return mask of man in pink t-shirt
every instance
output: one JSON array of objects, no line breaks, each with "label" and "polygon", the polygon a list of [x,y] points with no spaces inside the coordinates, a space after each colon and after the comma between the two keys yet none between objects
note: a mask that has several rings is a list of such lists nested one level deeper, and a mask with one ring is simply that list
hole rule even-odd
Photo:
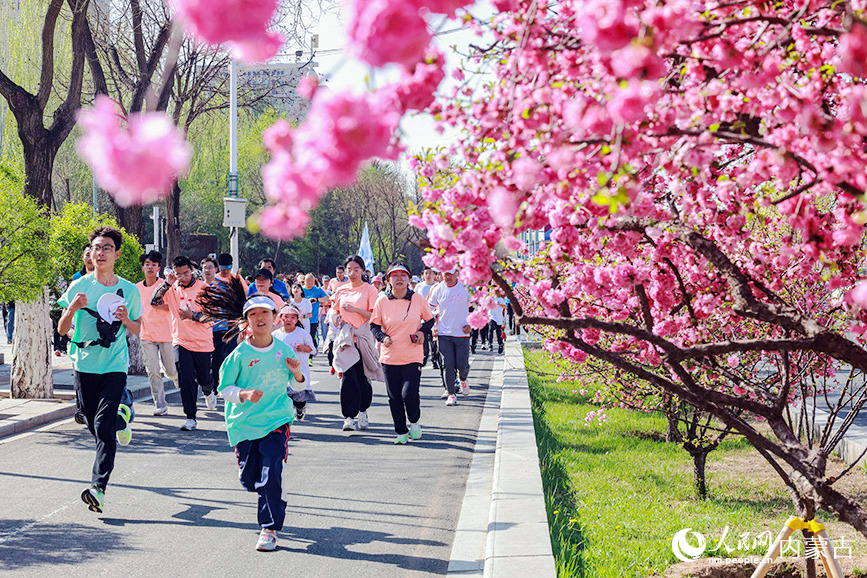
[{"label": "man in pink t-shirt", "polygon": [[339,287],[349,284],[350,282],[349,278],[345,274],[345,267],[339,265],[336,269],[336,276],[329,281],[327,289],[329,293],[333,294]]},{"label": "man in pink t-shirt", "polygon": [[160,359],[166,375],[178,387],[178,377],[174,359],[172,344],[172,316],[168,305],[151,306],[151,298],[161,280],[158,276],[164,257],[156,250],[139,257],[146,280],[137,283],[141,297],[142,309],[140,339],[154,404],[153,415],[159,416],[168,414],[168,405],[166,401],[163,381],[160,369]]},{"label": "man in pink t-shirt", "polygon": [[179,256],[173,261],[174,271],[166,276],[166,281],[157,287],[152,296],[151,305],[155,306],[167,304],[172,314],[172,338],[175,360],[177,367],[183,407],[187,419],[180,429],[186,431],[196,429],[198,387],[202,388],[208,410],[216,410],[216,396],[210,376],[210,358],[214,349],[211,322],[205,319],[201,306],[196,303],[196,298],[208,285],[204,282],[193,277],[193,265],[187,256]]}]

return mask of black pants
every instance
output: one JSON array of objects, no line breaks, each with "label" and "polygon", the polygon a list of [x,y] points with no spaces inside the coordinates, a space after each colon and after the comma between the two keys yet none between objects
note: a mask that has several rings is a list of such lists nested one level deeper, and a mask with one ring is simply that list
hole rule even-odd
[{"label": "black pants", "polygon": [[340,398],[342,414],[347,418],[355,418],[359,412],[367,410],[371,406],[373,393],[372,386],[368,378],[364,373],[363,363],[361,359],[343,373],[341,380]]},{"label": "black pants", "polygon": [[489,343],[493,346],[494,337],[496,337],[498,343],[498,347],[499,351],[503,351],[503,334],[502,336],[503,329],[502,325],[497,324],[495,321],[491,320],[488,325],[487,329],[489,334]]},{"label": "black pants", "polygon": [[318,350],[319,345],[319,341],[318,332],[319,323],[313,323],[311,320],[310,327],[310,333],[314,343],[315,348]]},{"label": "black pants", "polygon": [[173,349],[177,371],[183,408],[187,419],[196,419],[197,407],[198,388],[200,385],[203,393],[206,396],[213,392],[210,371],[211,352],[194,352],[176,344]]},{"label": "black pants", "polygon": [[282,498],[282,476],[283,464],[288,456],[288,442],[290,435],[290,425],[283,425],[271,432],[261,439],[240,441],[235,449],[240,471],[240,482],[247,491],[258,493],[258,523],[264,529],[278,531],[282,529],[285,517],[286,502]]},{"label": "black pants", "polygon": [[434,360],[434,365],[438,364],[436,361],[438,357],[438,349],[437,340],[427,335],[423,344],[424,355],[424,359],[422,365],[423,366],[427,365],[428,359]]},{"label": "black pants", "polygon": [[334,357],[333,348],[334,343],[332,340],[328,345],[327,351],[326,351],[329,368],[333,366],[333,361]]},{"label": "black pants", "polygon": [[212,392],[217,392],[219,384],[219,371],[223,362],[234,349],[237,345],[237,337],[234,338],[227,342],[223,339],[228,330],[219,330],[213,332],[213,338],[214,350],[211,356],[211,380]]},{"label": "black pants", "polygon": [[460,381],[466,381],[469,371],[469,360],[470,338],[466,337],[438,336],[439,349],[443,356],[443,362],[445,366],[445,384],[450,394],[455,395],[455,380],[456,376],[460,378]]},{"label": "black pants", "polygon": [[85,416],[87,427],[96,440],[96,453],[92,473],[92,484],[104,490],[107,485],[114,466],[117,447],[116,435],[118,423],[117,417],[118,409],[126,383],[127,374],[122,372],[114,372],[102,374],[84,373],[75,371],[79,386],[79,395],[82,411]]},{"label": "black pants", "polygon": [[383,364],[383,368],[391,413],[393,419],[395,431],[399,436],[408,433],[407,420],[411,423],[417,423],[420,418],[420,397],[419,393],[421,372],[421,364],[417,363],[402,365],[391,365]]}]

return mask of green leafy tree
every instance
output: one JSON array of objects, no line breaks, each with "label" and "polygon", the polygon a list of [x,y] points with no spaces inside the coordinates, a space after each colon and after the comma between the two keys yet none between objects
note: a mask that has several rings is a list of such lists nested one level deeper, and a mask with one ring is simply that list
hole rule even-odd
[{"label": "green leafy tree", "polygon": [[50,271],[48,252],[49,223],[44,210],[35,200],[25,195],[23,178],[0,164],[0,301],[31,301],[41,296]]},{"label": "green leafy tree", "polygon": [[80,269],[82,248],[88,241],[89,234],[95,229],[102,226],[109,226],[121,229],[123,237],[121,252],[115,267],[115,272],[120,276],[132,282],[137,282],[143,279],[139,258],[143,251],[141,246],[135,238],[119,227],[115,218],[108,215],[94,215],[91,207],[81,203],[69,203],[64,206],[62,211],[53,217],[51,222],[50,251],[54,275],[59,278],[70,280],[76,271]]}]

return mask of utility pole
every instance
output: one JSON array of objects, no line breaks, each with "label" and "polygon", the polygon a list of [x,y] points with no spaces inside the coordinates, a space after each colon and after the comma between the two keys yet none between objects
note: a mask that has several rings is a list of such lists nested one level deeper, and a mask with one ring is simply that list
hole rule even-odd
[{"label": "utility pole", "polygon": [[228,175],[228,193],[224,200],[224,226],[230,228],[230,251],[233,261],[233,273],[237,273],[239,268],[239,228],[245,226],[246,218],[246,199],[239,199],[238,165],[238,147],[237,142],[238,134],[238,108],[237,101],[238,79],[238,64],[232,59],[229,64],[230,104],[229,110],[230,124],[230,165]]}]

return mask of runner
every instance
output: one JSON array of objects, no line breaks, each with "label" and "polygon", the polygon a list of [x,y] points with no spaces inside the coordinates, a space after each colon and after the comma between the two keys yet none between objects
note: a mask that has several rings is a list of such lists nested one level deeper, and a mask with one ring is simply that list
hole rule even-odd
[{"label": "runner", "polygon": [[[393,422],[396,434],[394,444],[406,444],[410,438],[416,440],[421,439],[422,431],[419,422],[421,413],[419,392],[424,341],[429,339],[434,320],[426,299],[408,288],[410,271],[402,264],[394,264],[388,268],[386,276],[392,288],[376,300],[371,320],[371,331],[381,344],[379,360],[382,364]],[[407,429],[407,418],[411,424]]]},{"label": "runner", "polygon": [[84,245],[81,257],[82,263],[82,268],[73,275],[72,280],[74,281],[91,272],[94,270],[94,266],[91,260],[91,247],[90,242]]},{"label": "runner", "polygon": [[302,285],[295,283],[290,288],[292,297],[287,303],[298,309],[300,313],[299,323],[304,330],[310,333],[310,324],[313,310],[313,306],[309,299],[305,298],[305,293]]},{"label": "runner", "polygon": [[294,415],[286,392],[287,382],[294,379],[296,383],[305,384],[305,377],[291,347],[273,338],[271,333],[275,320],[275,304],[269,297],[257,294],[247,300],[240,312],[233,307],[242,300],[244,294],[241,282],[232,282],[229,288],[212,287],[206,290],[200,302],[211,317],[217,319],[230,319],[232,334],[237,333],[240,323],[250,330],[250,337],[242,342],[225,360],[220,371],[220,394],[226,401],[225,416],[229,443],[234,446],[240,472],[240,482],[247,491],[258,493],[258,521],[261,531],[255,547],[260,551],[276,550],[277,532],[282,529],[285,519],[286,502],[282,498],[282,465],[288,458],[288,442]]},{"label": "runner", "polygon": [[81,407],[88,427],[96,442],[96,453],[92,473],[91,486],[82,492],[81,497],[91,511],[102,512],[106,488],[114,466],[117,444],[126,445],[131,441],[131,431],[129,427],[130,409],[120,403],[125,390],[129,360],[129,355],[126,337],[128,331],[135,334],[140,332],[141,303],[138,290],[134,284],[116,275],[114,271],[115,262],[120,255],[123,235],[116,229],[102,226],[89,235],[95,272],[73,282],[57,302],[65,309],[59,322],[58,331],[65,335],[74,324],[70,353],[79,389]]},{"label": "runner", "polygon": [[319,348],[319,337],[318,333],[320,321],[320,312],[321,310],[320,303],[328,301],[328,295],[321,287],[317,286],[316,276],[309,272],[305,277],[303,290],[305,297],[307,297],[312,306],[312,314],[310,320],[310,333],[314,343],[315,348]]},{"label": "runner", "polygon": [[[431,289],[436,285],[435,274],[431,267],[425,266],[422,275],[421,282],[416,285],[414,291],[420,294],[426,299],[428,299]],[[439,369],[438,358],[438,348],[436,339],[424,339],[424,355],[422,365],[426,367],[428,359],[432,359],[432,365],[434,369]]]},{"label": "runner", "polygon": [[300,420],[304,418],[307,401],[317,401],[310,380],[310,371],[308,361],[316,352],[312,338],[299,323],[300,311],[292,305],[286,305],[282,308],[278,318],[281,328],[273,332],[274,337],[290,346],[295,353],[305,377],[306,388],[297,392],[289,386],[288,395],[293,401],[296,418]]},{"label": "runner", "polygon": [[264,295],[272,299],[278,308],[282,308],[284,301],[282,297],[274,288],[274,280],[272,272],[268,269],[263,268],[257,271],[253,278],[253,282],[248,291],[248,298],[254,294],[259,294]]},{"label": "runner", "polygon": [[332,311],[337,315],[333,318],[335,335],[333,346],[333,368],[342,374],[340,392],[341,408],[344,418],[343,431],[366,430],[369,425],[368,409],[372,402],[373,391],[370,378],[380,381],[384,379],[369,321],[378,295],[374,287],[362,280],[364,260],[357,255],[348,258],[344,264],[349,283],[340,286],[332,297]]},{"label": "runner", "polygon": [[493,342],[495,336],[498,342],[498,354],[502,354],[504,350],[503,335],[504,331],[503,327],[506,307],[507,307],[507,300],[502,297],[495,297],[496,306],[489,312],[490,320],[488,327],[489,340],[490,342],[489,350],[493,351]]},{"label": "runner", "polygon": [[174,269],[167,277],[165,281],[156,288],[151,299],[151,305],[156,306],[167,303],[172,314],[172,337],[174,357],[178,372],[182,403],[187,419],[180,429],[186,432],[197,428],[197,399],[200,386],[205,397],[207,410],[216,410],[216,397],[210,375],[211,354],[214,350],[211,322],[202,312],[201,307],[196,301],[197,297],[208,286],[204,281],[193,278],[193,264],[187,256],[179,256],[173,261]]},{"label": "runner", "polygon": [[337,275],[329,281],[328,291],[333,295],[340,286],[346,285],[350,283],[349,279],[346,275],[346,270],[344,266],[338,266],[335,271]]},{"label": "runner", "polygon": [[174,360],[172,341],[172,316],[168,306],[164,304],[156,307],[150,304],[153,294],[161,280],[158,276],[163,262],[163,255],[157,251],[152,251],[140,257],[145,280],[136,285],[141,296],[142,306],[141,329],[140,335],[142,348],[154,405],[153,416],[167,415],[168,409],[160,366],[161,361],[166,376],[179,388],[177,370]]},{"label": "runner", "polygon": [[[237,345],[237,339],[235,335],[227,339],[228,329],[227,321],[221,320],[214,323],[212,329],[212,338],[214,349],[211,358],[211,368],[212,391],[217,391],[219,384],[219,370],[224,360]],[[232,280],[237,278],[246,292],[248,288],[246,282],[240,277],[232,274],[233,257],[229,254],[223,253],[218,256],[216,261],[218,269],[210,285],[227,287]],[[203,260],[203,271],[205,266]]]},{"label": "runner", "polygon": [[433,288],[430,293],[429,302],[432,308],[438,309],[438,319],[437,330],[439,350],[442,354],[445,367],[445,384],[448,391],[442,395],[446,398],[446,406],[456,405],[456,375],[460,380],[460,392],[464,395],[469,395],[469,388],[466,381],[469,373],[469,346],[471,327],[468,322],[470,294],[466,287],[458,281],[457,268],[443,273],[444,281]]},{"label": "runner", "polygon": [[[277,279],[276,266],[274,260],[267,258],[261,260],[258,265],[259,270],[255,275],[259,275],[262,269],[269,271],[272,284],[271,288],[273,293],[277,294],[283,301],[288,301],[289,297],[288,289],[285,283],[278,278]],[[257,291],[255,290],[251,282],[247,295],[248,297]]]},{"label": "runner", "polygon": [[376,275],[371,279],[371,283],[376,290],[379,295],[383,295],[385,290],[385,284],[382,276]]}]

